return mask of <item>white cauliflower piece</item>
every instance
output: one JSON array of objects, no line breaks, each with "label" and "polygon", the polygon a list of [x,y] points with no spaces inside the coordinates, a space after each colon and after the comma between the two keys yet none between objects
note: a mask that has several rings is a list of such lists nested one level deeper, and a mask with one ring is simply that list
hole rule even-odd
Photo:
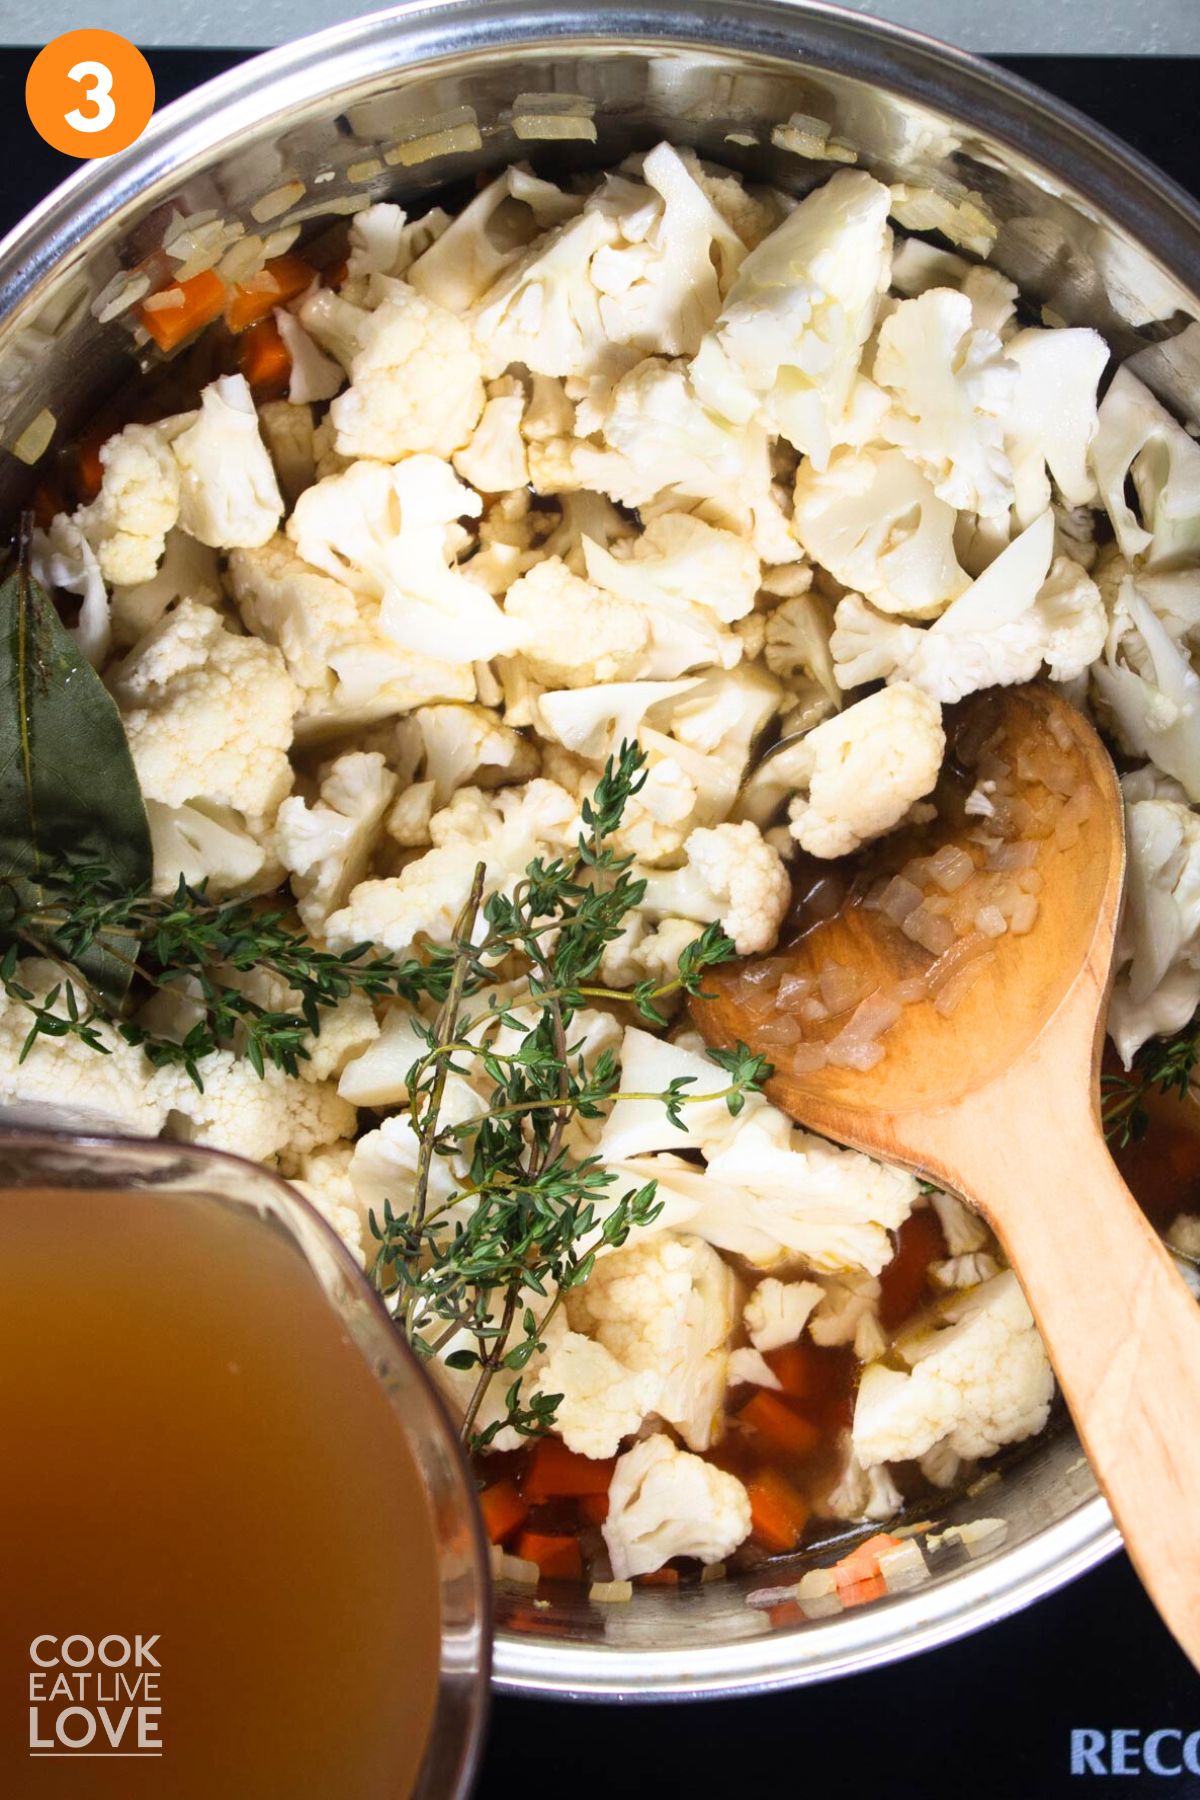
[{"label": "white cauliflower piece", "polygon": [[911,298],[933,288],[957,288],[970,299],[974,326],[991,332],[1007,344],[1015,332],[1013,321],[1018,295],[1017,286],[988,265],[972,264],[956,253],[914,238],[905,238],[896,244],[892,265],[892,288],[900,295]]},{"label": "white cauliflower piece", "polygon": [[348,1061],[340,1076],[339,1093],[354,1105],[379,1110],[409,1104],[407,1078],[415,1063],[426,1053],[428,1047],[417,1028],[422,1022],[404,1003],[396,1002],[387,1008],[378,1034],[362,1053]]},{"label": "white cauliflower piece", "polygon": [[992,516],[1006,511],[1013,499],[1012,469],[1004,445],[1005,419],[1012,405],[1017,375],[996,335],[975,328],[968,297],[951,289],[931,289],[896,306],[880,326],[873,379],[891,395],[892,406],[882,425],[884,436],[911,457],[929,477],[939,497],[954,507]]},{"label": "white cauliflower piece", "polygon": [[733,940],[739,955],[759,954],[773,948],[790,901],[790,878],[779,852],[764,839],[758,827],[747,821],[737,824],[727,823],[691,831],[684,844],[687,861],[682,870],[656,872],[648,876],[646,894],[638,908],[650,916],[691,919],[698,923],[717,922]]},{"label": "white cauliflower piece", "polygon": [[32,542],[31,568],[34,578],[49,593],[56,588],[79,597],[81,604],[78,620],[71,632],[82,653],[94,668],[102,668],[108,656],[113,637],[109,594],[95,552],[79,527],[68,514],[56,514],[46,531],[34,530]]},{"label": "white cauliflower piece", "polygon": [[825,1290],[816,1281],[786,1282],[767,1276],[755,1287],[744,1309],[743,1318],[753,1346],[762,1353],[798,1341],[814,1307],[825,1298]]},{"label": "white cauliflower piece", "polygon": [[790,833],[811,855],[828,858],[849,854],[900,824],[915,801],[932,791],[938,779],[946,744],[939,703],[910,683],[897,683],[868,696],[808,733],[791,765],[806,793],[798,793],[789,805]]},{"label": "white cauliflower piece", "polygon": [[550,781],[536,779],[522,788],[487,794],[472,788],[460,789],[448,807],[433,816],[430,826],[433,848],[394,878],[362,882],[352,891],[346,905],[327,919],[324,933],[331,948],[343,949],[368,941],[392,952],[408,949],[419,932],[439,941],[447,939],[466,899],[477,863],[484,862],[488,873],[484,893],[510,891],[535,855],[552,856],[575,846],[579,830],[579,810],[574,797]]},{"label": "white cauliflower piece", "polygon": [[751,1385],[762,1387],[775,1391],[782,1391],[782,1384],[767,1363],[762,1353],[750,1346],[741,1346],[729,1355],[728,1372],[728,1386]]},{"label": "white cauliflower piece", "polygon": [[352,888],[362,879],[384,816],[394,796],[397,783],[379,752],[346,752],[323,773],[319,799],[311,806],[297,794],[286,798],[280,806],[276,825],[276,844],[279,861],[290,874],[300,916],[309,932],[319,935],[329,914],[344,904]]},{"label": "white cauliflower piece", "polygon": [[933,1262],[929,1266],[929,1278],[937,1287],[947,1290],[962,1290],[979,1285],[989,1280],[999,1272],[999,1265],[993,1256],[985,1252],[978,1252]]},{"label": "white cauliflower piece", "polygon": [[192,803],[172,807],[148,798],[145,803],[153,854],[153,891],[159,895],[173,893],[181,876],[191,887],[205,882],[213,896],[251,888],[267,864],[267,852],[235,810]]},{"label": "white cauliflower piece", "polygon": [[843,171],[805,198],[745,260],[713,330],[706,337],[693,364],[692,378],[698,398],[715,413],[740,425],[760,415],[793,446],[823,467],[836,443],[864,346],[873,328],[878,301],[888,286],[891,240],[888,224],[889,191],[864,173]]},{"label": "white cauliflower piece", "polygon": [[[129,1045],[113,1027],[100,1023],[95,1030],[109,1054],[100,1054],[74,1037],[54,1039],[39,1034],[26,1054],[25,1045],[33,1021],[24,1004],[0,990],[0,1104],[52,1111],[61,1126],[64,1111],[79,1115],[78,1126],[118,1132],[137,1137],[156,1137],[162,1130],[172,1103],[174,1071],[155,1072],[141,1048]],[[17,963],[12,979],[43,1004],[50,990],[62,987],[63,973],[58,964],[39,958],[27,958]]]},{"label": "white cauliflower piece", "polygon": [[375,277],[378,301],[370,312],[353,306],[326,288],[317,289],[300,308],[301,325],[340,360],[350,376],[350,386],[330,407],[337,452],[346,457],[371,457],[390,463],[417,452],[446,458],[467,444],[483,410],[484,394],[479,354],[463,321],[404,282]]},{"label": "white cauliflower piece", "polygon": [[447,704],[420,708],[412,716],[420,735],[423,752],[420,766],[426,779],[433,781],[433,808],[445,807],[458,789],[470,781],[478,786],[507,784],[529,777],[537,768],[536,754],[527,740],[501,721],[497,714],[485,707]]},{"label": "white cauliflower piece", "polygon": [[936,1213],[949,1255],[954,1258],[983,1250],[989,1244],[989,1232],[980,1216],[954,1195],[939,1190],[930,1195],[930,1201]]},{"label": "white cauliflower piece", "polygon": [[353,1145],[336,1144],[302,1158],[292,1184],[336,1233],[360,1265],[368,1265],[373,1251],[373,1241],[350,1176]]},{"label": "white cauliflower piece", "polygon": [[591,206],[538,239],[499,275],[471,312],[470,323],[489,377],[501,375],[515,363],[548,376],[586,375],[602,365],[611,351],[600,313],[600,293],[590,277],[591,260],[602,247],[616,243],[620,235],[619,219],[609,211]]},{"label": "white cauliflower piece", "polygon": [[1183,790],[1148,767],[1124,776],[1122,782],[1125,804],[1127,861],[1125,899],[1118,932],[1117,975],[1108,1016],[1108,1030],[1127,1069],[1147,1038],[1179,1031],[1188,1023],[1200,1002],[1200,816],[1187,805]]},{"label": "white cauliflower piece", "polygon": [[602,685],[573,687],[539,694],[536,704],[536,724],[540,734],[559,743],[574,754],[599,763],[623,741],[639,739],[644,720],[696,685],[696,678],[673,681],[607,681]]},{"label": "white cauliflower piece", "polygon": [[898,450],[874,449],[836,452],[822,471],[810,461],[803,462],[796,476],[793,530],[804,551],[846,586],[861,593],[880,611],[920,618],[934,617],[970,586],[954,552],[955,513],[916,466]]},{"label": "white cauliflower piece", "polygon": [[650,638],[651,621],[637,604],[601,592],[590,582],[575,576],[558,556],[551,556],[537,563],[509,587],[505,600],[505,614],[519,633],[519,645],[532,676],[550,686],[585,687],[641,672]]},{"label": "white cauliflower piece", "polygon": [[164,550],[166,535],[180,519],[181,471],[160,427],[132,424],[108,439],[98,451],[103,471],[100,493],[89,505],[77,509],[72,520],[93,551],[105,580],[112,584],[133,585],[151,580]]},{"label": "white cauliflower piece", "polygon": [[859,1387],[852,1430],[855,1453],[863,1463],[902,1461],[921,1457],[939,1443],[966,1459],[983,1457],[1038,1433],[1045,1425],[1054,1388],[1052,1369],[1015,1275],[1010,1270],[942,1306],[943,1323],[895,1346],[910,1366],[909,1374],[876,1362],[864,1371]]},{"label": "white cauliflower piece", "polygon": [[651,1374],[655,1387],[646,1409],[665,1419],[694,1451],[708,1449],[721,1434],[729,1343],[735,1316],[735,1280],[732,1272],[706,1243],[694,1238],[657,1235],[600,1258],[587,1282],[567,1295],[567,1316],[572,1328],[599,1343],[626,1369]]},{"label": "white cauliflower piece", "polygon": [[274,311],[274,319],[291,362],[288,390],[288,403],[301,406],[332,399],[344,385],[345,375],[340,365],[322,352],[294,314],[280,307]]},{"label": "white cauliflower piece", "polygon": [[1120,745],[1129,755],[1147,757],[1157,768],[1180,783],[1188,799],[1200,801],[1200,676],[1193,667],[1186,643],[1179,643],[1155,610],[1137,577],[1126,575],[1121,581],[1111,612],[1103,658],[1091,670],[1093,692],[1099,709]]},{"label": "white cauliflower piece", "polygon": [[600,1460],[615,1455],[623,1438],[634,1434],[653,1407],[659,1383],[652,1369],[634,1370],[623,1365],[600,1343],[575,1331],[559,1330],[547,1334],[547,1353],[537,1367],[531,1387],[533,1395],[560,1395],[553,1428],[571,1451]]},{"label": "white cauliflower piece", "polygon": [[115,587],[112,594],[111,618],[113,638],[120,647],[128,649],[149,632],[180,599],[185,598],[217,607],[223,598],[217,553],[177,527],[167,533],[164,556],[151,580],[128,587]]},{"label": "white cauliflower piece", "polygon": [[831,648],[839,681],[846,689],[879,679],[908,682],[947,705],[983,687],[1009,685],[1032,679],[1044,663],[1055,681],[1073,681],[1102,652],[1107,621],[1099,590],[1077,563],[1065,556],[1051,562],[1054,546],[1054,516],[1048,510],[1000,553],[979,578],[926,629],[882,615],[854,593],[838,602]]},{"label": "white cauliflower piece", "polygon": [[237,809],[246,819],[271,817],[293,782],[288,756],[298,695],[278,650],[254,638],[234,635],[213,608],[184,599],[106,677],[119,708],[144,797],[174,808],[196,801]]},{"label": "white cauliflower piece", "polygon": [[[619,1054],[623,1089],[653,1095],[666,1091],[673,1080],[682,1080],[691,1099],[681,1108],[681,1126],[673,1125],[660,1101],[621,1099],[610,1110],[600,1139],[599,1155],[607,1163],[621,1162],[652,1150],[714,1150],[738,1128],[723,1100],[698,1101],[693,1097],[720,1091],[726,1086],[722,1071],[705,1055],[669,1042],[632,1025],[625,1030]],[[768,1103],[759,1095],[746,1098],[742,1121],[764,1109]]]},{"label": "white cauliflower piece", "polygon": [[477,195],[414,260],[405,275],[415,289],[455,313],[464,313],[482,298],[503,271],[510,267],[538,234],[580,213],[584,197],[567,193],[532,174],[526,165],[511,165]]},{"label": "white cauliflower piece", "polygon": [[199,1060],[197,1067],[204,1086],[200,1092],[184,1073],[177,1071],[166,1135],[175,1140],[205,1145],[269,1165],[278,1163],[288,1171],[313,1152],[354,1134],[356,1110],[341,1098],[332,1083],[294,1079],[268,1063],[261,1078],[246,1059],[221,1049]]},{"label": "white cauliflower piece", "polygon": [[299,1064],[300,1079],[311,1081],[328,1081],[340,1075],[351,1060],[360,1058],[378,1037],[380,1029],[370,1000],[364,994],[349,994],[332,1006],[320,1010],[320,1032],[307,1034],[303,1045],[308,1057]]},{"label": "white cauliflower piece", "polygon": [[454,454],[453,463],[458,474],[482,493],[500,493],[525,487],[529,480],[528,462],[521,425],[526,403],[524,389],[519,381],[510,376],[488,384],[486,402],[469,442]]},{"label": "white cauliflower piece", "polygon": [[652,1573],[676,1556],[689,1556],[708,1564],[721,1561],[744,1541],[751,1531],[750,1499],[741,1481],[698,1457],[679,1450],[664,1434],[657,1434],[640,1442],[618,1459],[609,1491],[609,1513],[602,1529],[616,1580]]},{"label": "white cauliflower piece", "polygon": [[343,474],[324,479],[301,495],[286,529],[302,558],[364,599],[378,603],[379,631],[402,649],[449,663],[485,660],[516,647],[516,632],[481,585],[450,564],[463,540],[457,520],[480,515],[480,498],[458,481],[449,464],[427,455],[413,455],[393,467],[370,461],[354,462]]},{"label": "white cauliflower piece", "polygon": [[[1148,568],[1193,559],[1200,553],[1200,447],[1127,367],[1119,368],[1099,408],[1096,433],[1091,448],[1092,467],[1121,552],[1127,558],[1141,557]],[[1140,523],[1125,495],[1131,480],[1141,513]]]},{"label": "white cauliflower piece", "polygon": [[246,380],[240,374],[220,377],[202,391],[199,415],[172,439],[172,451],[179,470],[179,525],[193,537],[214,548],[252,547],[265,543],[276,531],[284,508],[271,458],[261,437],[258,418]]},{"label": "white cauliflower piece", "polygon": [[1096,482],[1089,466],[1089,453],[1097,427],[1097,385],[1109,361],[1109,348],[1099,333],[1088,329],[1027,330],[1017,333],[1005,346],[1005,356],[1017,366],[1017,378],[1006,426],[1006,444],[1013,470],[1015,516],[1020,527],[1031,523],[1052,501],[1051,476],[1067,507],[1091,506],[1097,498]]},{"label": "white cauliflower piece", "polygon": [[809,1331],[814,1343],[826,1348],[850,1344],[858,1361],[871,1362],[884,1354],[887,1342],[879,1317],[882,1290],[880,1281],[872,1275],[847,1272],[826,1282],[824,1296],[810,1319]]},{"label": "white cauliflower piece", "polygon": [[824,1496],[819,1509],[822,1515],[852,1522],[882,1522],[892,1518],[903,1508],[903,1498],[886,1466],[882,1464],[864,1466],[855,1455],[847,1433],[843,1451],[844,1463],[837,1480]]},{"label": "white cauliflower piece", "polygon": [[354,215],[350,225],[346,280],[341,291],[349,298],[357,300],[360,287],[365,295],[369,290],[369,278],[373,275],[398,277],[406,273],[416,259],[432,246],[451,224],[451,215],[436,206],[419,219],[409,222],[403,209],[395,203],[379,202],[366,208]]},{"label": "white cauliflower piece", "polygon": [[445,661],[398,649],[380,630],[378,603],[306,563],[286,536],[278,535],[259,548],[233,551],[229,563],[230,584],[246,629],[282,651],[289,672],[302,694],[296,735],[304,738],[401,713],[430,701],[472,700],[476,680],[470,663]]}]

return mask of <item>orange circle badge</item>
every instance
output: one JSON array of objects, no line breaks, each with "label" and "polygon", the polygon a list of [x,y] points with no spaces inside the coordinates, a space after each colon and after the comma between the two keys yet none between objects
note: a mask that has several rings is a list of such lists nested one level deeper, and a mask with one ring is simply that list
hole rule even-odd
[{"label": "orange circle badge", "polygon": [[128,147],[142,134],[153,112],[155,97],[154,79],[147,60],[133,44],[116,33],[100,29],[78,29],[59,36],[38,52],[26,80],[26,107],[35,130],[52,147],[72,157],[83,159],[105,157]]}]

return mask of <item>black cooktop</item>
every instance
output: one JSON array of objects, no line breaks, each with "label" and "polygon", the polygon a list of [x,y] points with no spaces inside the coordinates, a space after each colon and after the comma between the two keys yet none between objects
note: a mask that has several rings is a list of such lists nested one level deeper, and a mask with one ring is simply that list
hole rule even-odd
[{"label": "black cooktop", "polygon": [[[1111,1800],[1161,1793],[1176,1800],[1200,1800],[1200,1682],[1151,1609],[1123,1555],[1038,1605],[951,1647],[872,1673],[791,1693],[731,1701],[598,1709],[498,1697],[477,1792],[481,1800],[540,1794],[587,1800],[666,1794],[700,1800],[748,1792],[754,1800],[1052,1800],[1094,1792]],[[1006,56],[999,61],[1083,110],[1158,164],[1192,192],[1200,191],[1200,59],[1119,59]],[[36,138],[24,112],[23,91],[31,50],[0,50],[0,234],[76,166]],[[161,104],[239,61],[240,51],[148,51]],[[1085,1733],[1094,1757],[1072,1772],[1073,1734]]]}]

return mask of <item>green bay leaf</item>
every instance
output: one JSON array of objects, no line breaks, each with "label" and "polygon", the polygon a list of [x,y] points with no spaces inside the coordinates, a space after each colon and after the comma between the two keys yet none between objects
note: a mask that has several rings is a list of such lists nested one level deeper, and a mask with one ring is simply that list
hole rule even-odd
[{"label": "green bay leaf", "polygon": [[[97,888],[102,897],[134,896],[148,888],[152,870],[152,849],[145,807],[118,710],[99,677],[81,653],[41,587],[19,567],[0,586],[0,881],[16,889],[24,904],[52,905],[60,896],[62,872],[70,866],[97,865],[105,871]],[[95,944],[74,962],[111,1005],[119,1005],[128,989],[137,947],[135,940],[123,938]]]}]

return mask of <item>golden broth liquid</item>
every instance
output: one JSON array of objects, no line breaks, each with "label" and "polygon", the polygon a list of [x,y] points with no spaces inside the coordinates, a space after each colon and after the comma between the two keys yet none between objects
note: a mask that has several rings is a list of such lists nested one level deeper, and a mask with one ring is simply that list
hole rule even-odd
[{"label": "golden broth liquid", "polygon": [[[294,1244],[261,1218],[205,1199],[103,1191],[86,1194],[23,1191],[0,1192],[0,1792],[11,1800],[396,1800],[412,1792],[432,1717],[440,1651],[434,1535],[424,1490],[394,1412]],[[64,1672],[71,1688],[49,1697]]]}]

